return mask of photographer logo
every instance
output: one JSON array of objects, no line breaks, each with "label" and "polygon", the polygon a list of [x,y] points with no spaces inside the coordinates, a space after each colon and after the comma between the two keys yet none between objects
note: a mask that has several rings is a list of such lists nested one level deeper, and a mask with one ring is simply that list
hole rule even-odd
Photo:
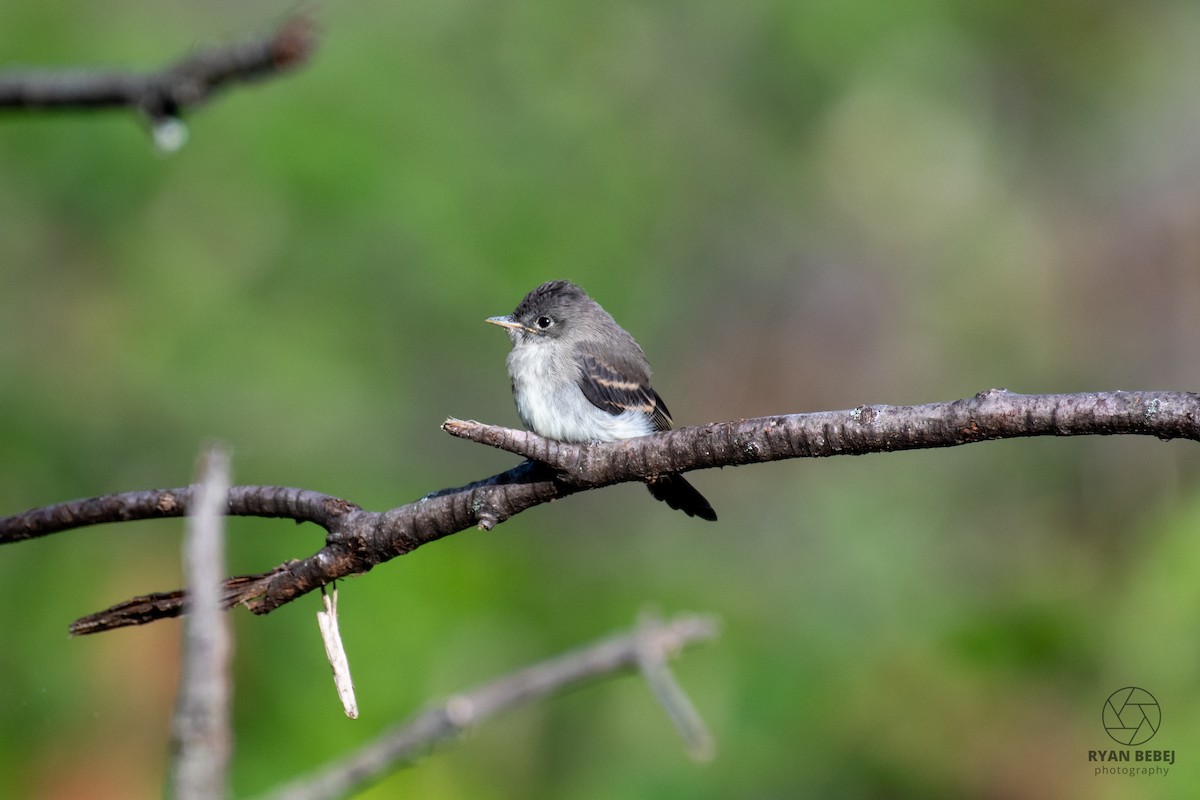
[{"label": "photographer logo", "polygon": [[1103,704],[1102,723],[1109,737],[1123,747],[1088,750],[1088,761],[1093,768],[1095,776],[1166,777],[1176,763],[1176,751],[1172,749],[1141,749],[1137,747],[1153,738],[1159,730],[1162,718],[1160,706],[1155,697],[1144,689],[1128,686],[1113,692]]},{"label": "photographer logo", "polygon": [[1150,740],[1158,731],[1161,721],[1161,709],[1156,699],[1146,690],[1135,687],[1125,687],[1112,693],[1105,702],[1103,709],[1103,725],[1109,736],[1120,744],[1128,746],[1138,746]]}]

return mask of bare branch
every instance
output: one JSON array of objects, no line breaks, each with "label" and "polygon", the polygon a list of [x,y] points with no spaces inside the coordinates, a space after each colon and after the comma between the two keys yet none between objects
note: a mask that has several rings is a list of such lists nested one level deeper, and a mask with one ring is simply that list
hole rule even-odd
[{"label": "bare branch", "polygon": [[911,406],[870,405],[849,410],[767,417],[672,430],[662,434],[617,442],[580,445],[546,440],[531,433],[455,419],[448,420],[442,427],[454,436],[490,445],[552,466],[573,483],[589,487],[695,469],[766,462],[788,458],[850,455],[955,446],[990,440],[1038,436],[1151,435],[1164,440],[1182,438],[1200,441],[1200,394],[1177,392],[1110,392],[1046,395],[1023,395],[996,388],[962,400]]},{"label": "bare branch", "polygon": [[[803,457],[822,457],[953,446],[989,440],[1034,436],[1142,435],[1200,441],[1200,394],[1179,392],[1116,392],[1050,395],[1021,395],[993,389],[963,400],[914,406],[862,406],[850,410],[758,418],[686,428],[620,442],[573,444],[550,441],[527,432],[456,420],[445,422],[447,432],[535,459],[484,480],[429,495],[416,502],[384,512],[368,512],[347,501],[309,491],[276,487],[235,487],[230,491],[229,514],[293,518],[317,523],[327,530],[325,546],[308,558],[283,564],[268,572],[235,578],[226,583],[225,605],[243,604],[261,615],[334,580],[369,571],[375,565],[472,526],[489,529],[527,508],[580,491],[677,472]],[[99,522],[181,515],[191,499],[189,489],[122,494],[60,504],[0,519],[0,544]],[[184,595],[175,592],[142,596],[76,622],[71,633],[92,633],[180,614]]]},{"label": "bare branch", "polygon": [[656,614],[644,614],[639,618],[637,644],[637,657],[639,668],[651,691],[680,735],[689,756],[698,763],[710,762],[715,756],[715,740],[695,706],[670,671],[668,660],[672,652],[664,649],[664,640],[660,633],[663,624]]},{"label": "bare branch", "polygon": [[[0,531],[0,543],[20,541],[89,525],[147,519],[186,516],[192,494],[192,487],[126,492],[44,506],[4,519]],[[361,509],[347,501],[313,491],[270,486],[243,486],[230,488],[226,515],[293,519],[299,522],[311,522],[327,528],[332,517]]]},{"label": "bare branch", "polygon": [[225,573],[223,512],[230,483],[229,453],[215,446],[202,453],[195,490],[198,501],[189,516],[183,551],[184,570],[191,595],[189,603],[192,611],[184,627],[184,665],[173,725],[173,796],[185,800],[205,800],[227,796],[228,764],[231,750],[229,665],[231,650],[228,618],[221,613],[220,594]]},{"label": "bare branch", "polygon": [[[84,635],[176,617],[183,613],[186,594],[183,589],[138,596],[122,602],[96,613],[78,619],[71,623],[69,629],[70,635]],[[272,578],[287,571],[290,566],[299,562],[287,562],[271,571],[257,575],[233,576],[225,580],[220,598],[222,608],[227,609],[263,594]]]},{"label": "bare branch", "polygon": [[532,666],[452,697],[441,705],[425,711],[342,760],[276,790],[268,796],[273,800],[325,800],[349,795],[420,756],[436,743],[449,739],[503,711],[616,672],[638,668],[646,649],[665,655],[673,655],[687,645],[715,638],[718,629],[712,618],[684,615],[665,623],[642,624],[635,632],[624,633]]},{"label": "bare branch", "polygon": [[46,71],[9,70],[0,73],[0,109],[41,109],[74,110],[125,107],[139,111],[152,121],[178,118],[188,109],[201,103],[225,86],[280,74],[305,62],[315,50],[317,40],[315,26],[309,17],[301,15],[289,20],[270,36],[241,43],[219,46],[199,51],[158,72],[140,73],[117,71],[68,70]]}]

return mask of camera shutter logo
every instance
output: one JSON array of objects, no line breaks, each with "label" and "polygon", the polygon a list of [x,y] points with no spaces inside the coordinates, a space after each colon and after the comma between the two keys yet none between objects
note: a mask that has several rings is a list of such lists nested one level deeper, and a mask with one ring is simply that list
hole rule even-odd
[{"label": "camera shutter logo", "polygon": [[1156,699],[1146,690],[1135,687],[1125,687],[1112,693],[1105,702],[1102,716],[1104,727],[1111,738],[1122,745],[1135,746],[1149,741],[1156,734],[1161,722],[1161,709]]}]

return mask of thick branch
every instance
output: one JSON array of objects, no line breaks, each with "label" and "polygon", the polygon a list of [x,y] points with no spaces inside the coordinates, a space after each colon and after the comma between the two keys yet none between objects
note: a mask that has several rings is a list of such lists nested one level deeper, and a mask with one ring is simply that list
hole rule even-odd
[{"label": "thick branch", "polygon": [[310,57],[316,46],[315,26],[307,16],[297,16],[288,21],[270,36],[246,42],[215,47],[197,52],[158,72],[140,73],[117,71],[38,71],[10,70],[0,73],[0,109],[90,109],[126,107],[140,111],[153,121],[179,117],[186,109],[202,102],[220,88],[238,82],[257,79],[281,73],[301,64]]},{"label": "thick branch", "polygon": [[[287,517],[319,524],[328,530],[325,547],[304,560],[283,564],[264,574],[235,578],[226,582],[226,605],[244,604],[256,613],[265,613],[333,580],[368,571],[377,564],[469,527],[491,528],[527,508],[580,491],[675,472],[788,459],[954,446],[988,440],[1031,436],[1150,435],[1164,440],[1182,438],[1200,441],[1200,394],[1173,392],[1121,392],[1026,396],[995,389],[963,400],[914,406],[861,406],[852,410],[759,418],[687,428],[620,442],[584,444],[553,442],[530,433],[451,419],[444,426],[449,433],[537,459],[485,480],[432,494],[416,502],[381,513],[365,511],[349,502],[313,492],[277,487],[235,487],[230,491],[229,514]],[[189,489],[121,494],[36,509],[0,520],[0,543],[16,541],[94,523],[182,514],[190,499]],[[83,619],[72,626],[72,633],[90,633],[180,614],[184,595],[173,592],[143,596]]]},{"label": "thick branch", "polygon": [[962,400],[912,406],[864,405],[851,410],[777,416],[677,429],[658,435],[616,442],[581,445],[547,440],[529,432],[452,419],[442,425],[452,435],[499,448],[549,465],[574,484],[590,487],[703,468],[732,466],[800,457],[824,457],[955,446],[990,440],[1037,436],[1150,435],[1165,440],[1182,438],[1200,441],[1200,394],[1171,392],[1113,392],[1048,395],[1020,395],[996,388]]},{"label": "thick branch", "polygon": [[643,651],[649,647],[671,656],[687,645],[716,637],[716,624],[709,618],[685,615],[668,622],[639,626],[638,631],[619,635],[526,668],[454,697],[420,714],[349,756],[271,793],[272,800],[322,800],[347,796],[422,755],[434,744],[453,737],[503,711],[613,673],[640,667]]}]

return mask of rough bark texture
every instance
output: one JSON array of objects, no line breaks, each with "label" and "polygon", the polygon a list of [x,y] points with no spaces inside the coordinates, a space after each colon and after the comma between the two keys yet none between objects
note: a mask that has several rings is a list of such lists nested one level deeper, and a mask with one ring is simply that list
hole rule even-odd
[{"label": "rough bark texture", "polygon": [[[261,615],[336,579],[369,571],[373,566],[469,527],[491,528],[527,508],[583,490],[690,470],[797,458],[849,455],[954,446],[989,440],[1033,436],[1140,435],[1200,441],[1200,394],[1150,391],[1047,395],[1021,395],[994,389],[964,400],[913,406],[862,406],[850,410],[757,418],[678,429],[638,439],[581,445],[549,441],[532,433],[459,420],[448,420],[443,427],[452,435],[497,447],[531,459],[501,474],[457,488],[438,491],[415,502],[383,512],[369,512],[348,501],[307,490],[260,486],[233,487],[229,493],[228,514],[287,518],[315,523],[327,529],[326,545],[306,559],[284,563],[265,573],[230,578],[225,584],[224,605],[242,604]],[[192,488],[124,493],[38,508],[0,520],[0,543],[18,541],[89,524],[182,515],[188,510]],[[178,615],[184,610],[185,594],[178,591],[141,596],[72,623],[72,634],[92,633]]]}]

